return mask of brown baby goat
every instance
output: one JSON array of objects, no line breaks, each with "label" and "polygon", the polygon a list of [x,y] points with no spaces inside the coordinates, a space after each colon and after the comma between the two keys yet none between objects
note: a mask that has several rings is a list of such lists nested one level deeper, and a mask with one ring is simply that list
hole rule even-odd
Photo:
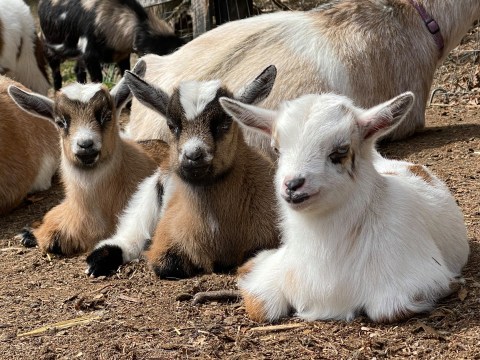
[{"label": "brown baby goat", "polygon": [[[170,134],[170,170],[160,170],[141,184],[120,220],[116,234],[110,239],[100,242],[86,260],[89,266],[86,272],[95,276],[111,273],[120,265],[140,256],[147,239],[152,238],[152,244],[146,255],[151,266],[160,278],[186,278],[201,272],[224,271],[234,268],[260,249],[277,247],[279,239],[276,224],[277,215],[273,185],[274,166],[272,161],[247,145],[238,124],[224,112],[219,103],[220,96],[235,97],[218,80],[201,82],[193,81],[181,83],[170,97],[160,89],[127,72],[125,80],[136,98],[144,104],[167,118]],[[265,70],[239,94],[234,98],[247,103],[256,103],[267,97],[273,85],[276,73],[275,66],[270,66]]]},{"label": "brown baby goat", "polygon": [[19,107],[32,114],[56,123],[61,135],[61,173],[66,196],[62,203],[58,205],[46,214],[40,227],[34,230],[25,230],[22,234],[22,243],[26,246],[38,245],[42,251],[68,255],[90,251],[98,241],[112,234],[117,223],[117,217],[141,181],[155,171],[156,163],[139,145],[120,136],[118,121],[118,116],[122,107],[130,98],[128,87],[122,82],[109,93],[106,87],[100,84],[91,84],[83,85],[76,83],[69,85],[57,92],[54,101],[40,95],[26,92],[12,85],[8,91]]}]

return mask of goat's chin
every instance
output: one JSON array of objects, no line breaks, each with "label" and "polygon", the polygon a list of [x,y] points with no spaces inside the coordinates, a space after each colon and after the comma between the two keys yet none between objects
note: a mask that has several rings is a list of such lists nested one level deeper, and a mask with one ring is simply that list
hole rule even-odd
[{"label": "goat's chin", "polygon": [[290,209],[297,211],[307,211],[312,208],[312,206],[318,196],[319,192],[312,193],[304,193],[300,194],[295,197],[291,197],[284,195],[286,194],[281,194],[281,198],[282,198],[285,205]]},{"label": "goat's chin", "polygon": [[203,172],[198,172],[186,171],[181,168],[177,171],[178,176],[185,182],[192,185],[201,186],[207,186],[215,184],[225,179],[231,172],[231,168],[227,169],[222,172],[215,171],[213,166],[211,166]]},{"label": "goat's chin", "polygon": [[85,155],[81,156],[76,155],[75,158],[75,165],[80,168],[89,169],[94,168],[98,162],[100,157],[100,155],[98,154],[94,154],[96,155],[86,156]]}]

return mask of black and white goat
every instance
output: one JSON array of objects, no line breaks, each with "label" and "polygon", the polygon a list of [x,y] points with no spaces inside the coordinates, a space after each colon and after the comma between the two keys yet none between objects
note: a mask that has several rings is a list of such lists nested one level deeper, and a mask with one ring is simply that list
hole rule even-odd
[{"label": "black and white goat", "polygon": [[160,55],[171,53],[184,43],[164,21],[149,15],[136,0],[84,0],[80,1],[60,0],[41,0],[39,6],[38,11],[45,44],[46,56],[52,70],[55,90],[62,87],[62,79],[60,71],[60,63],[69,58],[76,58],[77,62],[75,70],[78,82],[82,83],[86,82],[86,68],[93,82],[102,82],[101,63],[116,63],[122,75],[130,66],[130,53],[134,51],[141,55],[149,53]]},{"label": "black and white goat", "polygon": [[0,0],[0,75],[5,75],[15,80],[34,91],[46,96],[50,86],[46,69],[46,62],[44,57],[42,44],[37,37],[35,30],[35,24],[29,8],[22,0]]},{"label": "black and white goat", "polygon": [[270,66],[235,96],[217,80],[199,82],[193,81],[181,83],[171,96],[127,72],[125,78],[134,95],[147,106],[167,117],[170,130],[170,170],[160,170],[142,183],[120,219],[116,234],[111,238],[100,242],[87,259],[88,273],[97,276],[116,270],[121,264],[138,258],[142,252],[146,239],[152,239],[152,245],[145,255],[156,274],[161,278],[180,278],[189,277],[201,272],[219,271],[234,268],[260,249],[277,247],[279,238],[276,223],[277,216],[273,186],[274,165],[272,161],[247,145],[239,126],[224,112],[219,103],[219,97],[224,96],[237,99],[247,103],[257,103],[269,95],[276,73],[275,67]]}]

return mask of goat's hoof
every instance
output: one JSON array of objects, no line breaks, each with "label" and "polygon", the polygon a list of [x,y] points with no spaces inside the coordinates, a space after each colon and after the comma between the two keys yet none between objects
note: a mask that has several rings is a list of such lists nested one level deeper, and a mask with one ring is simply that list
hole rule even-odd
[{"label": "goat's hoof", "polygon": [[167,251],[161,260],[151,265],[155,273],[160,279],[175,280],[191,277],[200,272],[202,270],[190,263],[191,262],[180,255],[172,251]]},{"label": "goat's hoof", "polygon": [[37,240],[34,235],[31,228],[24,228],[19,235],[21,244],[25,247],[29,248],[37,246]]},{"label": "goat's hoof", "polygon": [[105,245],[96,249],[90,254],[88,256],[86,260],[88,267],[86,271],[87,275],[96,277],[101,276],[107,276],[117,271],[118,268],[123,264],[123,260],[122,249],[115,245]]}]

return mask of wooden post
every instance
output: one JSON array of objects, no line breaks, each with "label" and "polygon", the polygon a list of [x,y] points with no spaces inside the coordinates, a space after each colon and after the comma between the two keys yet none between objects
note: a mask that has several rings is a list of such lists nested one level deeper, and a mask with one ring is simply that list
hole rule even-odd
[{"label": "wooden post", "polygon": [[193,36],[194,38],[211,29],[210,0],[191,0],[191,14],[193,26]]}]

